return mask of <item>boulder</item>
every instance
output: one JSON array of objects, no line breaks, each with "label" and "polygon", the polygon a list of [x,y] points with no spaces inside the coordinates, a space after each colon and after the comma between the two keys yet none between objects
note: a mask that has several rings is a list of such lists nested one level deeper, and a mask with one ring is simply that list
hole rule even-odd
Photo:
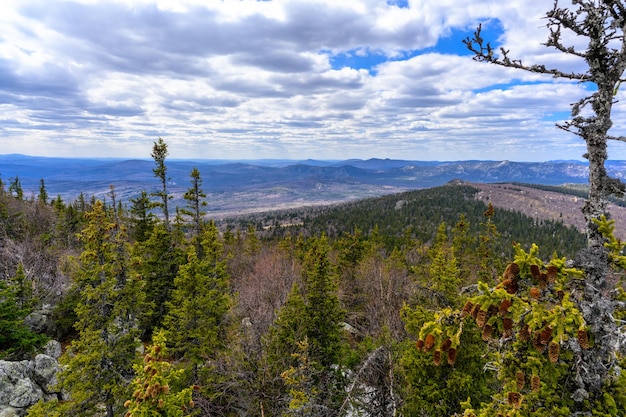
[{"label": "boulder", "polygon": [[49,331],[51,326],[51,319],[53,311],[50,305],[44,305],[39,309],[34,311],[24,318],[25,323],[30,330],[36,333],[45,333]]},{"label": "boulder", "polygon": [[43,390],[30,378],[29,371],[30,361],[24,361],[13,362],[9,361],[0,361],[0,406],[9,406],[15,408],[27,408],[35,403],[44,396]]},{"label": "boulder", "polygon": [[[33,360],[13,361],[6,361],[0,360],[0,417],[14,417],[23,416],[28,408],[41,399],[48,400],[54,398],[59,398],[59,393],[53,390],[57,382],[57,377],[60,367],[56,358],[46,354],[37,354]],[[60,345],[56,342],[47,344],[46,352],[60,356]]]},{"label": "boulder", "polygon": [[62,353],[62,347],[61,345],[58,341],[54,340],[50,340],[44,347],[44,354],[51,357],[55,359],[59,359]]},{"label": "boulder", "polygon": [[38,354],[29,364],[30,375],[33,381],[41,388],[44,393],[49,394],[54,393],[53,387],[58,383],[56,376],[60,369],[59,365],[56,359],[50,356],[42,354]]},{"label": "boulder", "polygon": [[12,407],[4,407],[0,406],[0,417],[16,417],[20,416],[20,411]]}]

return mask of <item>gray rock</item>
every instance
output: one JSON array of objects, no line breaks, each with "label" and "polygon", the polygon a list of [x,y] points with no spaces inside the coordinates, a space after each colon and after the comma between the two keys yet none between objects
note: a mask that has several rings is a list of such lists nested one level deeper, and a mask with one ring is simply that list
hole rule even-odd
[{"label": "gray rock", "polygon": [[49,304],[44,304],[40,309],[34,311],[27,316],[26,316],[24,320],[26,325],[28,326],[30,330],[36,333],[44,333],[51,329],[51,319],[53,312],[52,308]]},{"label": "gray rock", "polygon": [[16,408],[25,408],[31,406],[43,397],[43,392],[39,386],[29,377],[29,361],[9,362],[11,361],[0,361],[0,405],[8,406]]},{"label": "gray rock", "polygon": [[45,393],[50,394],[54,392],[53,387],[58,382],[56,376],[60,368],[56,359],[50,356],[42,354],[38,354],[33,361],[29,363],[31,377],[35,382]]},{"label": "gray rock", "polygon": [[59,359],[62,353],[62,347],[60,343],[58,341],[54,340],[50,340],[44,347],[44,354],[51,357],[55,359]]},{"label": "gray rock", "polygon": [[58,362],[54,357],[42,354],[38,354],[32,361],[0,361],[0,417],[23,416],[28,408],[41,399],[48,400],[52,398],[58,398],[58,393],[54,392],[54,386],[57,382],[57,374],[60,369]]},{"label": "gray rock", "polygon": [[20,414],[18,410],[12,407],[0,407],[0,417],[16,417],[20,416]]}]

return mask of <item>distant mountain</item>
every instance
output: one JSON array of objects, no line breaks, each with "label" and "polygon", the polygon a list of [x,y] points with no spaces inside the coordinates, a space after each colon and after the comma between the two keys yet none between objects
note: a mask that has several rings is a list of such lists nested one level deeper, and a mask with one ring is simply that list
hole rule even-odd
[{"label": "distant mountain", "polygon": [[[177,204],[184,204],[182,196],[189,186],[189,173],[193,167],[199,168],[203,181],[203,189],[208,195],[210,211],[215,214],[255,211],[311,204],[323,204],[375,196],[413,189],[428,188],[441,185],[455,179],[478,183],[517,182],[551,185],[587,182],[588,168],[586,162],[574,161],[524,162],[498,161],[417,161],[382,159],[331,161],[307,160],[295,161],[281,160],[235,161],[213,160],[173,160],[166,160],[170,180],[169,188]],[[0,176],[6,184],[17,175],[27,196],[37,195],[40,181],[43,177],[49,196],[61,195],[65,201],[72,201],[80,192],[103,199],[113,185],[119,198],[127,200],[143,191],[156,192],[159,184],[152,171],[155,163],[149,159],[124,160],[120,159],[47,158],[12,154],[0,156]],[[626,171],[626,161],[611,161],[606,165],[610,175],[623,179]]]}]

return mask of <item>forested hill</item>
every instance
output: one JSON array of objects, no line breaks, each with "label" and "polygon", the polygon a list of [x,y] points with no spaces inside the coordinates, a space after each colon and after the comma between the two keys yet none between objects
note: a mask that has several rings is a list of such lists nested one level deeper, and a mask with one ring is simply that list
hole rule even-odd
[{"label": "forested hill", "polygon": [[[287,230],[313,235],[324,233],[333,239],[357,229],[368,235],[375,229],[387,247],[401,246],[408,235],[427,244],[434,239],[440,224],[445,223],[448,229],[453,228],[463,215],[468,224],[470,232],[477,235],[485,232],[485,223],[489,220],[485,215],[489,199],[479,184],[467,185],[456,181],[444,186],[393,194],[335,205],[270,213],[245,219],[254,219],[259,229],[264,227],[273,234],[282,234]],[[535,201],[536,217],[525,214],[513,207],[496,209],[490,219],[498,231],[498,252],[506,257],[511,256],[513,241],[528,245],[535,243],[547,254],[556,253],[570,256],[585,245],[585,236],[574,227],[567,225],[540,209]],[[504,194],[492,193],[494,207],[502,207],[511,199]],[[492,187],[506,189],[506,185],[493,185]],[[517,190],[521,188],[509,186]]]},{"label": "forested hill", "polygon": [[[586,162],[574,161],[521,162],[505,161],[455,161],[451,162],[378,159],[361,160],[351,159],[342,161],[290,160],[251,160],[243,161],[207,160],[168,160],[168,188],[174,205],[184,205],[183,195],[189,185],[189,174],[194,167],[199,170],[208,199],[207,212],[214,218],[249,212],[355,200],[403,191],[440,186],[454,179],[478,183],[515,182],[549,185],[569,183],[585,184],[589,175]],[[80,193],[106,200],[111,186],[115,187],[118,199],[125,201],[138,196],[141,191],[155,192],[160,184],[153,174],[153,161],[142,159],[129,160],[119,159],[44,158],[20,155],[0,155],[0,177],[7,186],[18,179],[26,197],[37,195],[42,179],[50,196],[60,195],[65,201],[73,201]],[[622,178],[626,169],[626,161],[611,161],[607,166],[607,173],[616,178]]]}]

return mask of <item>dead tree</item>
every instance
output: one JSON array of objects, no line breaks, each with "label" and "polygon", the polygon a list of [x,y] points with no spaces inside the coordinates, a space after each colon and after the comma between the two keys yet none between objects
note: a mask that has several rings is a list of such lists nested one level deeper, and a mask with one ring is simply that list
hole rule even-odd
[{"label": "dead tree", "polygon": [[[556,0],[551,10],[546,13],[547,25],[550,34],[545,46],[579,59],[586,64],[585,72],[572,72],[537,64],[527,64],[511,57],[509,51],[502,48],[497,50],[482,38],[480,25],[472,38],[468,38],[463,42],[475,55],[474,60],[594,85],[593,93],[572,105],[572,119],[557,126],[582,138],[586,142],[587,151],[584,156],[589,162],[589,195],[583,210],[586,222],[588,245],[575,259],[575,266],[585,271],[585,279],[579,290],[578,305],[595,338],[595,345],[590,351],[577,351],[574,400],[581,401],[599,392],[605,381],[618,372],[616,353],[623,345],[623,336],[613,318],[613,313],[617,304],[610,298],[614,285],[609,282],[609,257],[604,245],[605,239],[598,229],[597,221],[603,216],[610,217],[607,208],[607,198],[612,195],[623,196],[625,188],[624,183],[607,175],[605,164],[608,157],[607,144],[609,140],[626,142],[626,137],[610,135],[613,124],[611,114],[626,66],[626,46],[624,35],[626,24],[626,2],[614,0],[572,0],[570,7],[561,7]],[[586,47],[582,48],[567,43],[563,34],[574,34],[576,39],[586,39]]]}]

